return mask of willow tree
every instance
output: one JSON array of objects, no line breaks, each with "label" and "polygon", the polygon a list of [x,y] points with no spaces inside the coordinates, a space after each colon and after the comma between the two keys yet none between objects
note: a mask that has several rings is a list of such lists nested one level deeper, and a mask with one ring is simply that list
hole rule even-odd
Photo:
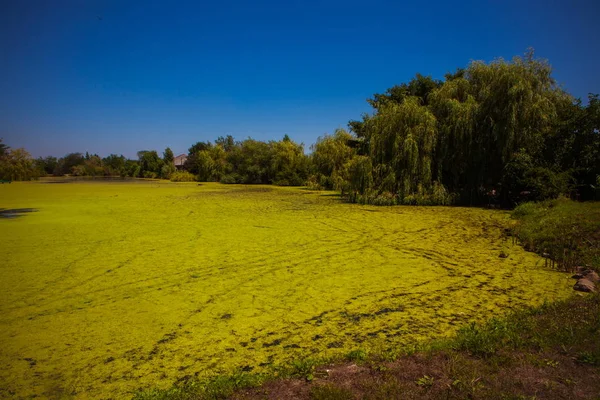
[{"label": "willow tree", "polygon": [[481,151],[469,160],[471,169],[477,173],[476,184],[495,184],[500,180],[503,168],[519,151],[523,151],[534,158],[539,157],[543,149],[544,138],[557,126],[556,94],[559,89],[551,75],[551,68],[546,61],[535,59],[531,51],[524,57],[516,57],[510,62],[500,59],[487,64],[480,62],[472,62],[465,73],[470,85],[470,93],[478,104],[475,130],[476,134],[471,145]]},{"label": "willow tree", "polygon": [[469,162],[473,157],[478,157],[478,150],[473,144],[479,106],[471,92],[471,83],[462,76],[455,79],[448,79],[442,87],[432,93],[430,97],[430,107],[438,122],[438,139],[435,163],[435,170],[437,179],[445,183],[452,191],[468,183],[464,180],[468,178]]},{"label": "willow tree", "polygon": [[393,191],[398,195],[401,202],[403,198],[413,195],[426,195],[433,185],[432,165],[437,137],[436,119],[427,107],[423,106],[419,98],[412,96],[405,98],[401,104],[390,103],[381,106],[376,115],[364,118],[364,129],[370,139],[369,154],[372,161],[375,174],[375,181],[380,190]]},{"label": "willow tree", "polygon": [[[486,193],[500,192],[505,202],[525,191],[540,198],[551,197],[568,190],[567,181],[573,177],[580,182],[592,183],[599,172],[597,165],[600,158],[598,127],[600,103],[595,96],[586,109],[558,86],[552,77],[552,69],[546,61],[535,58],[532,50],[523,57],[516,57],[509,61],[498,59],[489,63],[474,61],[466,68],[446,75],[444,83],[418,74],[409,83],[394,86],[382,94],[376,94],[368,101],[374,110],[373,115],[364,115],[362,121],[350,121],[349,125],[358,138],[358,154],[371,159],[373,184],[369,195],[378,202],[377,196],[385,193],[397,195],[396,200],[403,203],[446,203],[449,197],[447,189],[470,203],[487,200]],[[568,169],[575,172],[563,173]]]}]

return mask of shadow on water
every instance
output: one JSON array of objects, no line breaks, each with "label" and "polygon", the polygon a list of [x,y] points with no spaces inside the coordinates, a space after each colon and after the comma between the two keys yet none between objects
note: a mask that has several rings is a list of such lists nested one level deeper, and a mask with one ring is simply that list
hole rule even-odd
[{"label": "shadow on water", "polygon": [[22,208],[18,209],[0,209],[0,218],[16,218],[22,216],[22,214],[33,212],[35,212],[38,210],[31,208]]}]

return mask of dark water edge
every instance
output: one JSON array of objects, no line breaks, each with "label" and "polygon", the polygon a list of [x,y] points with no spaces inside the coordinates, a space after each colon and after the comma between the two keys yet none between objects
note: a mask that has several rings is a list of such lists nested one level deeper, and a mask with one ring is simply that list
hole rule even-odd
[{"label": "dark water edge", "polygon": [[65,176],[61,177],[42,177],[35,181],[36,183],[45,184],[56,184],[79,183],[87,183],[91,182],[104,183],[108,182],[115,183],[153,183],[160,182],[160,179],[141,178],[110,176],[71,176]]},{"label": "dark water edge", "polygon": [[18,209],[0,209],[0,218],[4,218],[9,219],[16,218],[22,216],[24,214],[38,211],[37,209],[29,208],[20,208]]}]

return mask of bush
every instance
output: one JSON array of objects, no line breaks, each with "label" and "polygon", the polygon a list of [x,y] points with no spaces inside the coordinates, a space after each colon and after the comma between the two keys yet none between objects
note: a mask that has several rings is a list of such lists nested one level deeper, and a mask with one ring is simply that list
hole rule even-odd
[{"label": "bush", "polygon": [[172,173],[169,179],[173,182],[192,182],[196,181],[196,176],[191,173],[187,171],[177,171],[173,173]]}]

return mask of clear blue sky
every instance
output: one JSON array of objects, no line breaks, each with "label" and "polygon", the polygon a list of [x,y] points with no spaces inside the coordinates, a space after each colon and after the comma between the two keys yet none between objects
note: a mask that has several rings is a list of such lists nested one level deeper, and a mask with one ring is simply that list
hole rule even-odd
[{"label": "clear blue sky", "polygon": [[600,19],[600,2],[596,0],[550,1],[507,0],[451,1],[248,1],[188,1],[3,0],[0,5],[0,135],[10,147],[26,147],[34,156],[63,155],[68,152],[120,153],[133,158],[137,150],[172,148],[175,153],[185,152],[192,143],[231,134],[239,140],[250,136],[262,140],[281,138],[285,133],[309,146],[318,136],[343,126],[370,109],[364,99],[391,86],[408,80],[418,72],[441,79],[445,72],[467,65],[471,59],[486,60],[523,54],[531,45],[539,56],[551,60],[557,80],[573,95],[584,98],[588,92],[600,92],[600,36],[597,26]]}]

